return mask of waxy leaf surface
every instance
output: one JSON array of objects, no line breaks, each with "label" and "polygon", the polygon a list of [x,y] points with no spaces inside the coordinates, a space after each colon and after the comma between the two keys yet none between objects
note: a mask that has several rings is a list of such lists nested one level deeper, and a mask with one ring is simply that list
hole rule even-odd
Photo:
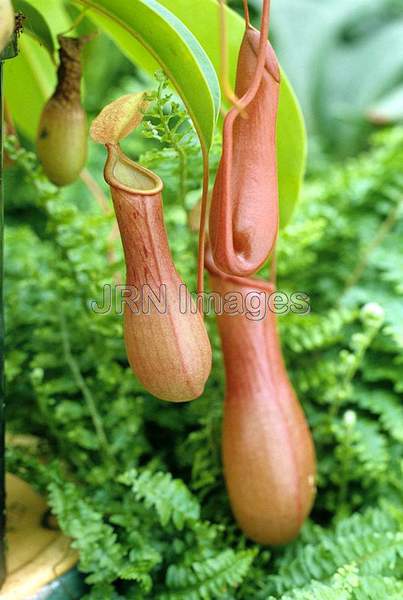
[{"label": "waxy leaf surface", "polygon": [[[154,71],[158,64],[166,73],[187,106],[195,127],[202,142],[208,149],[211,145],[216,121],[218,117],[220,105],[220,91],[217,75],[207,55],[195,37],[178,17],[155,0],[134,0],[130,2],[120,2],[116,0],[77,0],[77,3],[86,8],[90,9],[88,14],[107,32],[129,58],[144,68]],[[142,60],[146,51],[149,56],[146,60]]]}]

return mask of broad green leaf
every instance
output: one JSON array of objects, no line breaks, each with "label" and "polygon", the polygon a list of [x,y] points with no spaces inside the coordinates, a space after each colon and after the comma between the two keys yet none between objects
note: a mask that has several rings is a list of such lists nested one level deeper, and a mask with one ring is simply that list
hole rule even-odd
[{"label": "broad green leaf", "polygon": [[57,34],[65,33],[71,28],[71,20],[65,9],[63,0],[29,0],[29,3],[35,7],[45,18],[50,28],[54,41],[57,42]]},{"label": "broad green leaf", "polygon": [[[283,227],[288,223],[299,196],[305,169],[306,153],[306,132],[301,110],[286,76],[282,71],[282,81],[280,91],[280,103],[278,117],[277,138],[279,187],[280,207],[280,222]],[[192,32],[206,51],[218,73],[220,68],[220,45],[218,4],[216,0],[160,0],[160,3],[177,15]],[[238,52],[244,32],[244,20],[232,10],[227,9],[227,28],[231,78],[234,85]]]},{"label": "broad green leaf", "polygon": [[31,38],[23,34],[20,39],[20,54],[15,58],[5,62],[5,87],[7,104],[18,127],[24,135],[31,139],[35,138],[41,112],[45,101],[51,94],[54,88],[56,77],[55,67],[52,63],[47,51]]},{"label": "broad green leaf", "polygon": [[52,59],[54,56],[55,47],[52,35],[47,22],[41,13],[31,4],[25,0],[13,0],[13,5],[16,12],[20,12],[25,16],[24,25],[24,32],[31,36],[47,49]]},{"label": "broad green leaf", "polygon": [[[306,137],[304,121],[297,100],[286,77],[283,72],[280,93],[280,104],[278,118],[278,131],[277,135],[280,211],[281,226],[285,226],[289,220],[299,196],[305,168],[306,154]],[[218,4],[215,0],[161,0],[159,3],[174,13],[192,32],[208,55],[218,74],[220,67],[220,45]],[[118,43],[128,57],[151,73],[158,68],[158,63],[148,51],[117,23],[111,23],[105,15],[94,14],[94,18],[99,26],[110,34]],[[231,79],[234,84],[238,52],[244,30],[244,22],[234,11],[227,9],[228,25],[228,39]],[[119,0],[114,0],[117,5]]]},{"label": "broad green leaf", "polygon": [[277,127],[277,164],[279,183],[280,221],[280,226],[285,227],[291,218],[302,187],[305,170],[307,152],[306,133],[304,121],[297,99],[283,72],[280,90],[280,97]]},{"label": "broad green leaf", "polygon": [[[173,81],[186,104],[201,137],[210,142],[219,107],[219,95],[216,76],[211,74],[211,66],[207,59],[207,76],[198,62],[202,51],[186,28],[187,26],[205,50],[218,73],[220,61],[220,49],[218,7],[216,0],[161,0],[158,4],[153,0],[137,0],[129,5],[118,0],[75,0],[81,6],[92,9],[87,12],[98,26],[106,32],[132,61],[152,73],[161,65]],[[281,226],[289,221],[300,191],[305,164],[306,146],[304,124],[297,101],[284,73],[280,93],[277,140]],[[7,94],[17,123],[27,135],[31,136],[36,129],[41,107],[51,91],[52,86],[43,82],[54,79],[54,68],[38,57],[36,52],[30,51],[27,57],[23,46],[18,64],[9,67],[18,77],[13,84],[14,75],[7,78],[10,90]],[[228,10],[228,36],[231,76],[234,82],[238,52],[244,29],[243,21],[234,11]],[[64,14],[58,1],[48,8],[53,11],[50,23],[54,36],[68,26],[68,18]],[[165,16],[155,16],[149,5],[154,7],[162,4],[184,23],[185,27],[175,20],[179,33],[172,30],[172,14],[166,22]],[[45,0],[33,0],[33,4],[40,10],[45,10]],[[27,89],[32,100],[26,108]],[[191,39],[191,50],[187,45]],[[185,42],[181,36],[185,32]],[[24,79],[28,84],[22,86]],[[185,62],[186,56],[191,62]]]},{"label": "broad green leaf", "polygon": [[91,9],[89,13],[115,41],[125,54],[137,62],[139,44],[145,48],[155,61],[140,64],[147,69],[157,61],[162,67],[184,101],[201,140],[207,148],[211,145],[220,105],[220,93],[218,81],[215,71],[206,54],[194,36],[177,17],[155,0],[134,0],[127,2],[112,0],[76,0],[77,3],[86,8]]}]

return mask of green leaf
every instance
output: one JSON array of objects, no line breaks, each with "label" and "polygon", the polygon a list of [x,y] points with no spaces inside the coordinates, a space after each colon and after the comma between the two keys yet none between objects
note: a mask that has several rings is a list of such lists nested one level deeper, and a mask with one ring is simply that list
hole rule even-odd
[{"label": "green leaf", "polygon": [[[306,135],[303,117],[298,103],[286,76],[282,71],[282,80],[280,90],[280,102],[278,115],[277,136],[280,213],[280,223],[283,228],[289,221],[300,193],[305,169],[306,155]],[[192,32],[206,51],[217,72],[220,72],[220,46],[218,5],[216,0],[160,0],[160,3],[173,12]],[[244,21],[238,14],[227,8],[227,20],[228,44],[230,64],[230,73],[233,85],[235,81],[237,58],[244,31]]]},{"label": "green leaf", "polygon": [[[199,135],[208,147],[211,142],[220,102],[217,77],[211,65],[219,72],[220,54],[218,7],[216,0],[194,0],[191,4],[186,0],[136,0],[132,3],[124,3],[117,0],[76,0],[80,5],[90,9],[88,14],[117,44],[132,61],[151,73],[162,67],[173,82],[185,102]],[[305,167],[306,153],[306,139],[304,123],[299,106],[286,77],[283,72],[281,85],[277,137],[280,208],[280,225],[285,226],[289,220],[299,196]],[[43,82],[52,79],[51,67],[37,57],[37,53],[30,51],[28,56],[22,47],[22,56],[17,59],[20,64],[8,67],[13,73],[7,80],[11,105],[17,125],[31,138],[35,134],[41,108],[52,90],[50,85]],[[227,9],[231,79],[235,80],[237,57],[244,29],[243,21],[235,12]],[[60,23],[62,9],[57,2],[52,8],[58,12],[50,21],[53,30],[53,23]],[[39,10],[43,9],[43,0],[33,0]],[[28,107],[25,99],[29,94],[30,101]],[[164,7],[172,12],[167,14]],[[14,72],[19,78],[14,80]]]},{"label": "green leaf", "polygon": [[279,185],[280,219],[280,226],[285,227],[290,220],[301,191],[305,170],[307,152],[306,133],[304,121],[298,102],[290,85],[283,72],[280,90],[280,99],[277,126],[277,158]]},{"label": "green leaf", "polygon": [[200,507],[197,500],[182,481],[178,479],[174,479],[169,473],[157,472],[153,473],[149,470],[145,470],[140,473],[134,468],[120,477],[119,481],[125,485],[130,486],[137,500],[143,500],[146,507],[155,509],[160,521],[163,527],[172,521],[176,528],[181,530],[186,522],[193,524],[200,518]]},{"label": "green leaf", "polygon": [[38,11],[45,16],[51,32],[54,42],[57,42],[57,34],[64,33],[71,28],[71,20],[65,9],[64,2],[63,0],[52,0],[52,3],[47,0],[29,0],[29,3]]},{"label": "green leaf", "polygon": [[122,50],[131,60],[138,61],[139,45],[143,46],[154,60],[145,64],[141,61],[141,66],[149,69],[151,64],[154,71],[156,61],[162,67],[184,101],[186,105],[202,143],[209,149],[213,138],[214,130],[220,107],[220,92],[217,76],[206,54],[194,36],[177,17],[154,0],[135,0],[131,2],[118,2],[114,0],[76,0],[80,5],[91,10],[89,14],[114,40]]},{"label": "green leaf", "polygon": [[24,32],[31,36],[42,45],[49,53],[53,61],[55,48],[52,34],[46,20],[41,13],[33,6],[24,0],[13,0],[14,8],[16,12],[20,12],[25,16],[24,25]]},{"label": "green leaf", "polygon": [[24,135],[31,139],[35,138],[40,115],[45,101],[50,95],[55,83],[56,72],[47,52],[29,37],[22,35],[20,39],[20,52],[17,57],[5,62],[5,78],[6,100],[18,127]]},{"label": "green leaf", "polygon": [[245,550],[237,552],[231,549],[227,549],[201,561],[195,561],[192,565],[170,564],[166,574],[166,589],[158,596],[158,600],[178,600],[184,598],[188,600],[203,600],[211,598],[229,598],[228,589],[238,587],[246,575],[257,552],[253,550]]}]

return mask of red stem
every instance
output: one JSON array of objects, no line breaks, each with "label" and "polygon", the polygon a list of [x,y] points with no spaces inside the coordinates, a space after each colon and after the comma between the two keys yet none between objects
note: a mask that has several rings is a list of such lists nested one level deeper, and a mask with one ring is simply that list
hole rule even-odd
[{"label": "red stem", "polygon": [[[266,46],[268,38],[269,26],[269,18],[270,0],[263,0],[262,16],[261,21],[260,36],[257,67],[254,78],[248,90],[240,100],[238,108],[238,112],[246,108],[253,100],[259,88],[263,75],[266,57]],[[245,17],[247,20],[247,27],[251,26],[248,20],[248,12],[246,12]],[[237,115],[235,113],[234,119]]]},{"label": "red stem", "polygon": [[250,17],[249,13],[248,0],[243,0],[244,12],[244,16],[246,24],[247,28],[248,27],[251,25],[250,22]]},{"label": "red stem", "polygon": [[202,306],[203,306],[202,296],[204,289],[204,267],[205,247],[206,227],[207,207],[209,184],[209,164],[208,151],[204,148],[202,148],[203,162],[203,187],[201,205],[198,256],[198,272],[197,285],[198,299],[197,306],[200,313],[203,314]]}]

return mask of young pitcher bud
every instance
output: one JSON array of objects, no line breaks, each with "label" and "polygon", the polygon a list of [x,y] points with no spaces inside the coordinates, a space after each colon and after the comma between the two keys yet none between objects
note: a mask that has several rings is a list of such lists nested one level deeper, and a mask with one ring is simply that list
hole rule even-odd
[{"label": "young pitcher bud", "polygon": [[10,0],[0,0],[0,52],[2,52],[9,41],[13,33],[15,25],[15,18],[13,9]]},{"label": "young pitcher bud", "polygon": [[[313,442],[303,412],[289,381],[283,362],[274,314],[269,311],[265,317],[254,320],[244,314],[231,315],[224,313],[217,317],[225,362],[227,386],[224,407],[223,434],[223,458],[225,479],[234,515],[245,535],[261,544],[283,544],[295,538],[312,506],[315,493],[315,458]],[[211,276],[212,290],[220,295],[240,293],[246,307],[248,294],[265,294],[266,300],[274,288],[262,282],[228,276],[218,271],[209,260],[208,266]]]},{"label": "young pitcher bud", "polygon": [[105,179],[110,186],[124,250],[127,272],[124,323],[125,341],[129,362],[135,374],[149,392],[163,400],[178,402],[189,401],[201,395],[211,368],[211,348],[202,317],[175,269],[169,248],[162,212],[162,182],[155,174],[131,161],[122,153],[117,144],[107,144],[108,158],[105,169]]},{"label": "young pitcher bud", "polygon": [[58,73],[58,81],[56,90],[43,109],[40,121],[37,139],[37,152],[46,174],[53,183],[59,186],[64,186],[72,183],[77,179],[86,162],[87,156],[88,133],[87,116],[80,99],[81,69],[80,52],[88,38],[72,38],[59,36],[60,50],[59,49],[60,62]]},{"label": "young pitcher bud", "polygon": [[[256,272],[266,260],[275,244],[278,228],[278,192],[276,150],[276,127],[280,82],[280,72],[276,57],[268,41],[265,47],[265,66],[260,84],[254,97],[245,110],[247,118],[235,107],[225,117],[223,131],[223,151],[213,191],[209,227],[212,254],[216,265],[224,272],[239,276],[248,276]],[[254,78],[259,55],[260,33],[248,25],[239,52],[236,85],[236,94],[240,98],[247,92]]]}]

